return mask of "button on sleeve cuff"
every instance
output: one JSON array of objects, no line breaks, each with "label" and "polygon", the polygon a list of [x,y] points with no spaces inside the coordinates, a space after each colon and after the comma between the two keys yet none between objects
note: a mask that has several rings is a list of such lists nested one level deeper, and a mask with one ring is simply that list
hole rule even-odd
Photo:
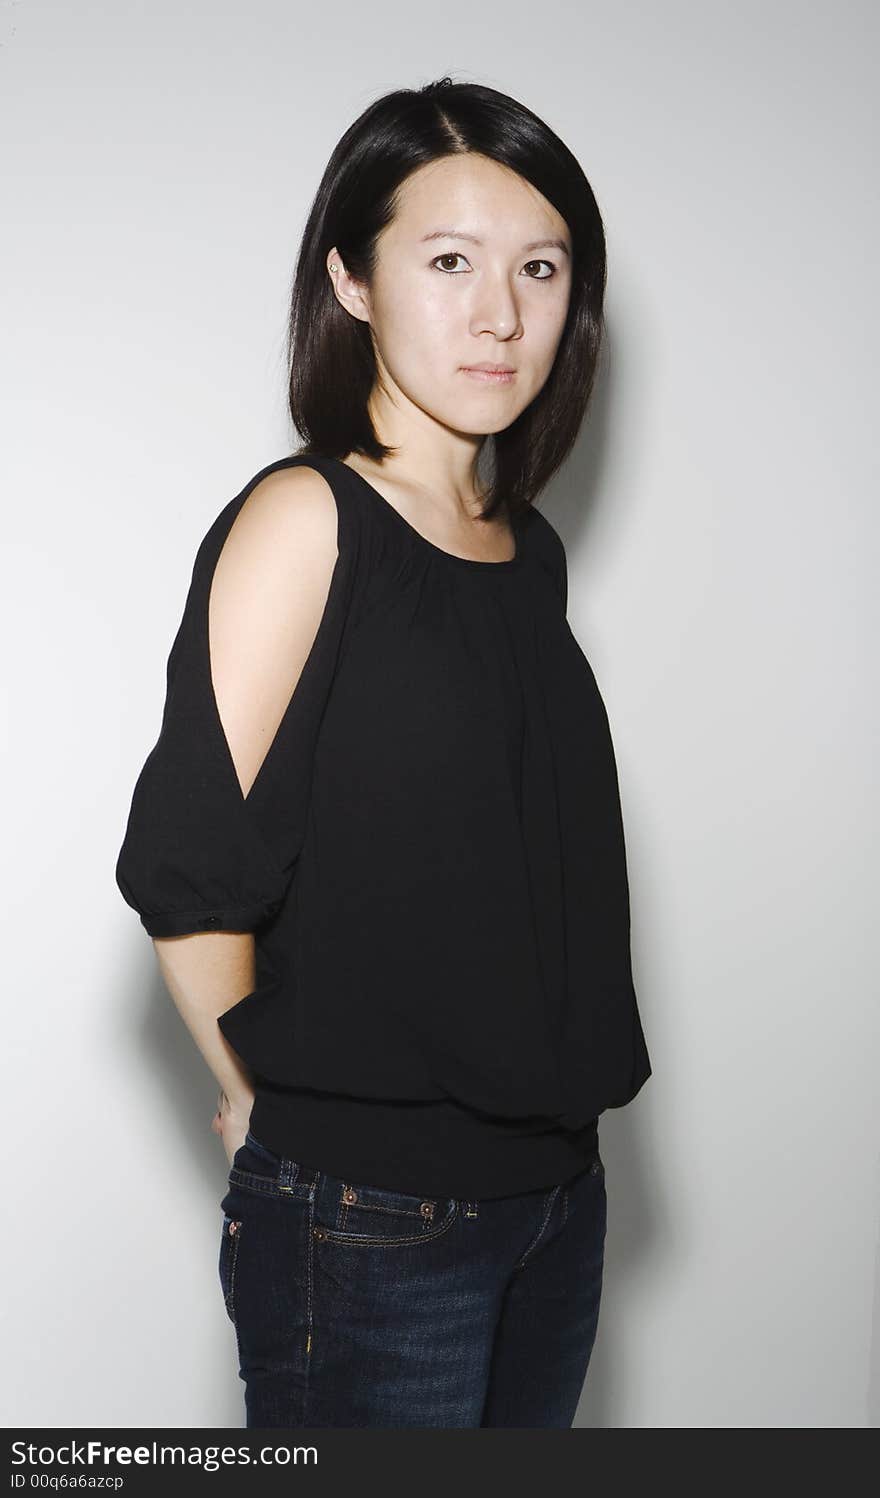
[{"label": "button on sleeve cuff", "polygon": [[253,931],[273,914],[279,902],[275,901],[210,912],[179,912],[141,913],[140,917],[142,925],[151,937],[171,937],[213,930],[220,930],[241,932]]}]

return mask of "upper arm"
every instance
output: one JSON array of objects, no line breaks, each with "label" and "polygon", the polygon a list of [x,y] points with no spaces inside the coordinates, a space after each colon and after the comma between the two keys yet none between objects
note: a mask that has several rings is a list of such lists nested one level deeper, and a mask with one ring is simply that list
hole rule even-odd
[{"label": "upper arm", "polygon": [[247,796],[279,727],[314,642],[325,608],[338,552],[336,503],[328,484],[313,468],[297,467],[271,472],[256,485],[241,507],[225,541],[215,567],[209,593],[208,622],[210,670],[217,709],[243,795]]},{"label": "upper arm", "polygon": [[117,885],[151,936],[180,935],[204,929],[253,930],[276,913],[288,891],[306,833],[313,763],[322,717],[342,654],[360,570],[360,515],[320,458],[262,471],[222,509],[198,548],[181,620],[168,656],[165,699],[159,735],[137,777],[116,868]]}]

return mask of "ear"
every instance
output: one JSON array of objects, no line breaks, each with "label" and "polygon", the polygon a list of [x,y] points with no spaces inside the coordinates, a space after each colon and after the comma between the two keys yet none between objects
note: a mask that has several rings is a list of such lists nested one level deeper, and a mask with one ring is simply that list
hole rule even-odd
[{"label": "ear", "polygon": [[337,299],[344,308],[353,316],[366,322],[370,322],[370,309],[367,288],[348,273],[335,245],[327,255],[327,271]]}]

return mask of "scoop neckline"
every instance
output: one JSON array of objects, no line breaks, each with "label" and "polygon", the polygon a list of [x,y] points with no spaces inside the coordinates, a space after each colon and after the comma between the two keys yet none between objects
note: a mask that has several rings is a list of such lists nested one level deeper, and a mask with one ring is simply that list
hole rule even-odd
[{"label": "scoop neckline", "polygon": [[461,567],[493,571],[507,571],[517,568],[523,560],[521,536],[517,527],[513,522],[511,526],[516,549],[513,557],[496,561],[463,557],[458,554],[449,552],[429,540],[362,474],[339,458],[332,460],[355,477],[400,523],[419,543],[447,561]]}]

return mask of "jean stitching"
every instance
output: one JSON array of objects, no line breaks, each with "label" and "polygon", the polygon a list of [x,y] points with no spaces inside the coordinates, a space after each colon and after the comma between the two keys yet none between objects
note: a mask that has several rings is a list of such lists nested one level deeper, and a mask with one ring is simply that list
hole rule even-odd
[{"label": "jean stitching", "polygon": [[252,1192],[270,1196],[297,1197],[305,1200],[310,1190],[307,1183],[303,1182],[292,1185],[283,1184],[278,1178],[272,1178],[245,1171],[238,1167],[231,1167],[228,1177],[229,1185],[235,1185]]},{"label": "jean stitching", "polygon": [[[242,1226],[241,1221],[224,1215],[223,1231],[226,1242],[226,1252],[228,1256],[228,1270],[229,1290],[223,1295],[228,1316],[235,1328],[236,1324],[234,1301],[235,1282],[239,1243]],[[231,1234],[230,1229],[235,1224],[235,1232]]]},{"label": "jean stitching", "polygon": [[305,1402],[307,1397],[311,1362],[313,1326],[313,1301],[314,1219],[316,1195],[322,1178],[318,1175],[309,1196],[309,1222],[307,1264],[307,1333],[305,1349],[306,1355],[303,1406],[303,1419],[305,1416]]},{"label": "jean stitching", "polygon": [[[346,1192],[357,1190],[349,1184],[343,1181],[335,1226],[336,1230],[344,1231],[348,1228],[349,1210],[355,1206],[361,1211],[373,1212],[389,1218],[412,1218],[425,1223],[425,1214],[418,1208],[407,1208],[362,1200],[359,1195],[353,1202],[346,1196]],[[436,1199],[424,1198],[431,1205],[431,1217],[437,1204]]]},{"label": "jean stitching", "polygon": [[544,1217],[539,1230],[517,1263],[515,1268],[523,1268],[529,1256],[535,1249],[543,1234],[551,1215],[556,1198],[561,1188],[557,1185],[550,1193]]},{"label": "jean stitching", "polygon": [[365,1247],[374,1246],[388,1248],[399,1247],[427,1242],[440,1236],[452,1226],[458,1214],[460,1203],[453,1199],[451,1212],[438,1226],[431,1230],[415,1236],[410,1235],[391,1238],[354,1234],[327,1228],[319,1224],[317,1230],[321,1240],[326,1240],[354,1247]]},{"label": "jean stitching", "polygon": [[[355,1205],[361,1212],[371,1212],[394,1218],[400,1217],[424,1220],[424,1214],[417,1209],[411,1209],[399,1207],[391,1207],[381,1204],[358,1200],[357,1204],[347,1203],[345,1207],[345,1216],[339,1223],[340,1227],[346,1226],[350,1206]],[[430,1205],[435,1206],[437,1202],[433,1201]]]},{"label": "jean stitching", "polygon": [[237,1219],[237,1226],[233,1241],[233,1249],[230,1274],[230,1308],[232,1320],[237,1332],[237,1326],[235,1300],[236,1274],[242,1228],[242,1222]]}]

